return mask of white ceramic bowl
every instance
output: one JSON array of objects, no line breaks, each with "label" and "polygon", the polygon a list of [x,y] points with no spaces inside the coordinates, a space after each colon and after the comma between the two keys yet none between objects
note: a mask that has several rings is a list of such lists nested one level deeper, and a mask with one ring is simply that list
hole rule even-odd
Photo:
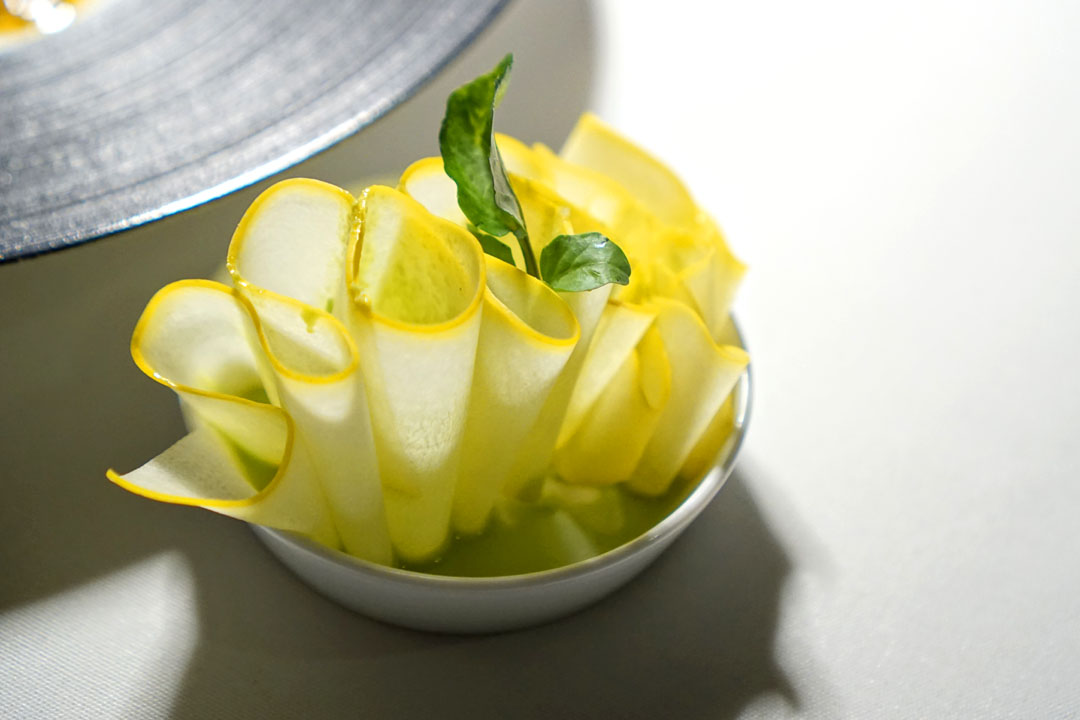
[{"label": "white ceramic bowl", "polygon": [[378,620],[420,630],[453,633],[486,633],[510,630],[543,623],[574,612],[606,596],[643,570],[697,517],[724,484],[734,466],[749,420],[751,401],[751,374],[749,366],[736,387],[735,429],[715,465],[677,508],[644,534],[608,552],[574,564],[540,572],[500,577],[452,577],[426,574],[378,565],[336,551],[294,534],[252,525],[254,532],[279,559],[309,585],[340,604]]}]

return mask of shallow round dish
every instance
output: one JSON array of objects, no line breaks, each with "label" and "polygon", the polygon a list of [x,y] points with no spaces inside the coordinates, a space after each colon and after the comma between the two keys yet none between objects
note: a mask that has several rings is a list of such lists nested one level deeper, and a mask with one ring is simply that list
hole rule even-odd
[{"label": "shallow round dish", "polygon": [[294,573],[322,594],[351,609],[382,621],[419,630],[453,633],[488,633],[528,627],[568,615],[606,596],[643,570],[698,516],[724,484],[734,467],[750,417],[752,381],[749,366],[735,387],[735,429],[711,470],[673,511],[644,534],[608,552],[574,564],[535,573],[495,577],[452,577],[419,573],[375,564],[320,545],[299,535],[253,525],[256,536]]}]

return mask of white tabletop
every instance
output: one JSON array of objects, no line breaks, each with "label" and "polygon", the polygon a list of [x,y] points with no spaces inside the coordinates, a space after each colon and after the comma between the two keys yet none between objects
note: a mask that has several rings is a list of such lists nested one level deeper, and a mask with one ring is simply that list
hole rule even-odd
[{"label": "white tabletop", "polygon": [[1080,716],[1080,385],[1080,83],[1080,5],[1065,2],[751,3],[653,2],[549,3],[521,0],[436,83],[353,140],[293,171],[338,182],[393,171],[410,158],[433,153],[435,126],[446,91],[514,50],[517,73],[498,119],[500,130],[558,145],[580,110],[589,107],[674,166],[752,268],[736,306],[753,357],[757,393],[748,439],[737,472],[707,511],[657,564],[621,592],[572,618],[529,631],[489,637],[442,637],[391,628],[338,608],[287,574],[241,524],[203,511],[160,505],[126,494],[103,479],[106,466],[130,469],[178,438],[182,427],[171,394],[142,377],[126,357],[130,327],[152,292],[169,280],[213,272],[239,214],[258,188],[131,233],[0,270],[0,717],[384,717],[735,717],[1064,718]]}]

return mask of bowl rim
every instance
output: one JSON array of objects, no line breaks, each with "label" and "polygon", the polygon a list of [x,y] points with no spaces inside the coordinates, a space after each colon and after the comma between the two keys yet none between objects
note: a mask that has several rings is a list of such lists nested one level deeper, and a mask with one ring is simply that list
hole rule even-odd
[{"label": "bowl rim", "polygon": [[[299,534],[252,524],[253,530],[297,547],[305,552],[349,571],[358,571],[383,581],[414,586],[437,587],[450,590],[477,591],[507,590],[544,584],[560,584],[622,564],[656,542],[684,528],[702,511],[723,486],[733,470],[748,428],[753,402],[752,364],[748,363],[733,389],[735,396],[734,430],[718,455],[723,460],[711,466],[694,488],[670,513],[646,531],[630,540],[601,554],[571,564],[534,572],[495,576],[454,576],[426,573],[378,564],[323,545]],[[744,337],[733,314],[730,318],[741,347],[746,348]]]}]

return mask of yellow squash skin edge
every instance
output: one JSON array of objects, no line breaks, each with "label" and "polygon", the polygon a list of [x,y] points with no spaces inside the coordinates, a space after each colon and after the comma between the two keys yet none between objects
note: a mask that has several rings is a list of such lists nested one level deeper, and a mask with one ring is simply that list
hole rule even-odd
[{"label": "yellow squash skin edge", "polygon": [[[534,422],[517,449],[513,468],[503,484],[508,495],[518,495],[544,472],[551,459],[573,390],[589,349],[593,335],[612,290],[610,285],[586,292],[557,293],[578,321],[580,337],[569,358],[553,384]],[[604,225],[568,202],[544,184],[530,150],[511,138],[497,134],[496,140],[500,147],[509,149],[506,155],[511,181],[522,207],[535,251],[539,251],[557,235],[606,229]],[[403,174],[399,186],[405,192],[416,197],[428,210],[456,223],[464,223],[464,217],[456,207],[456,185],[445,175],[441,158],[428,158],[412,164]],[[523,264],[515,242],[510,240],[508,244],[519,266]],[[464,525],[471,533],[478,523],[472,520]],[[515,169],[534,175],[518,175]]]},{"label": "yellow squash skin edge", "polygon": [[578,321],[581,331],[580,339],[552,387],[535,422],[517,450],[517,456],[506,484],[506,494],[517,496],[528,490],[533,483],[544,475],[548,468],[569,403],[574,388],[589,350],[602,313],[611,294],[611,284],[589,291],[570,293],[559,293],[560,298],[569,306]]},{"label": "yellow squash skin edge", "polygon": [[[537,151],[555,174],[563,175],[563,186],[591,197],[615,197],[624,191],[631,199],[605,201],[616,237],[626,237],[634,274],[629,288],[618,288],[616,296],[640,313],[656,312],[659,333],[671,359],[673,382],[670,403],[626,485],[643,495],[663,494],[677,475],[697,471],[704,455],[721,447],[724,403],[749,359],[740,348],[717,343],[729,337],[729,309],[746,267],[729,251],[717,226],[696,204],[685,187],[667,167],[590,114],[584,114],[570,134],[558,159],[540,147]],[[580,418],[596,392],[594,386],[586,385],[575,391],[578,413],[570,419]],[[698,358],[699,366],[686,362],[686,353]],[[567,442],[572,433],[566,428],[560,442]]]},{"label": "yellow squash skin edge", "polygon": [[648,309],[610,300],[604,309],[596,330],[596,337],[584,360],[580,375],[575,385],[557,441],[558,446],[565,445],[579,429],[586,415],[653,323],[655,314]]},{"label": "yellow squash skin edge", "polygon": [[[352,224],[357,202],[349,192],[332,184],[305,178],[295,178],[276,183],[258,196],[245,212],[234,233],[227,252],[226,267],[237,284],[260,287],[320,309],[324,308],[327,299],[336,298],[343,283],[345,255],[352,231]],[[312,234],[308,232],[311,224],[318,224],[323,231]],[[313,255],[319,258],[318,264],[308,260]],[[264,240],[261,248],[255,241]],[[303,243],[294,241],[303,236]],[[255,252],[249,252],[255,244]]]},{"label": "yellow squash skin edge", "polygon": [[518,447],[536,419],[544,402],[580,337],[580,326],[567,305],[546,285],[523,272],[497,259],[486,257],[488,284],[470,399],[463,454],[453,505],[453,525],[456,532],[463,534],[479,534],[486,526],[497,497],[502,493]]},{"label": "yellow squash skin edge", "polygon": [[276,376],[276,400],[292,416],[303,444],[308,448],[346,550],[357,557],[389,565],[394,559],[385,513],[366,388],[359,370],[359,350],[346,327],[323,308],[328,304],[342,306],[340,287],[344,285],[344,260],[353,229],[356,200],[342,188],[305,178],[280,182],[263,192],[245,213],[234,234],[227,256],[227,267],[239,292],[250,301],[258,320],[260,345]]},{"label": "yellow squash skin edge", "polygon": [[[591,114],[585,113],[571,132],[558,158],[540,152],[542,157],[563,174],[577,176],[579,184],[602,189],[606,197],[625,192],[631,199],[618,202],[611,200],[606,203],[616,209],[609,219],[618,235],[634,240],[642,237],[633,226],[654,225],[648,232],[650,248],[627,247],[627,252],[665,255],[664,264],[676,271],[675,278],[685,289],[715,339],[719,339],[721,329],[727,319],[733,299],[747,268],[731,252],[714,222],[696,204],[684,185],[666,166],[622,136]],[[700,257],[688,263],[678,261],[676,254],[688,250]],[[656,220],[646,220],[651,214]]]},{"label": "yellow squash skin edge", "polygon": [[671,385],[670,396],[636,468],[627,482],[629,488],[644,495],[660,495],[668,489],[727,398],[749,362],[749,357],[745,351],[735,346],[716,344],[699,316],[683,304],[658,297],[654,302],[658,309],[655,326],[668,353],[671,370]]},{"label": "yellow squash skin edge", "polygon": [[676,226],[686,226],[693,223],[700,211],[683,184],[667,166],[612,129],[591,113],[584,113],[571,131],[560,153],[562,158],[578,166],[589,168],[611,178],[622,185],[664,223]]},{"label": "yellow squash skin edge", "polygon": [[[232,286],[189,280],[167,286],[150,301],[132,336],[132,355],[143,372],[177,392],[190,433],[161,455],[130,474],[107,473],[112,482],[154,500],[205,507],[244,520],[300,533],[373,562],[419,567],[440,557],[454,536],[481,535],[496,516],[504,526],[515,521],[505,508],[546,502],[591,532],[610,533],[623,526],[624,488],[647,497],[664,495],[677,477],[700,478],[729,441],[734,415],[731,391],[749,361],[733,331],[729,308],[746,268],[730,251],[719,229],[669,169],[595,118],[585,115],[558,156],[545,147],[495,136],[537,254],[557,235],[598,231],[619,243],[631,261],[631,284],[563,294],[512,266],[484,254],[457,205],[455,183],[445,175],[441,158],[424,158],[407,167],[395,189],[373,185],[355,196],[335,186],[307,179],[281,181],[256,198],[239,223],[226,256]],[[521,267],[517,240],[502,238]]]},{"label": "yellow squash skin edge", "polygon": [[650,325],[632,352],[628,353],[612,377],[608,378],[586,414],[564,444],[555,451],[554,467],[565,482],[589,485],[613,485],[630,477],[641,458],[669,399],[671,388],[671,366],[658,330]]},{"label": "yellow squash skin edge", "polygon": [[[542,469],[551,448],[560,447],[559,471],[583,483],[587,472],[572,469],[571,454],[583,463],[583,440],[575,440],[576,453],[567,448],[602,392],[631,359],[641,338],[651,329],[657,310],[654,298],[667,298],[698,314],[714,345],[726,335],[729,307],[746,267],[732,255],[715,224],[697,206],[680,181],[665,166],[589,114],[584,116],[572,133],[560,157],[538,144],[531,148],[510,137],[496,134],[496,140],[530,227],[549,228],[555,215],[565,221],[559,232],[601,231],[619,241],[630,256],[633,270],[630,288],[615,287],[599,321],[595,339],[566,370],[564,382],[554,390],[542,419],[525,443],[510,491],[521,491]],[[408,192],[416,190],[430,210],[462,223],[453,182],[444,174],[440,158],[429,158],[414,164],[402,176],[401,186]],[[640,472],[634,485],[640,493],[660,494],[680,468],[671,468],[669,480],[657,480],[655,466],[648,482]],[[626,460],[604,464],[604,483],[628,479],[611,469],[628,465]],[[642,187],[661,187],[660,197],[639,197]],[[685,452],[668,450],[664,469]],[[700,400],[706,411],[715,399],[707,392]],[[545,243],[555,232],[541,230],[540,243]],[[553,424],[560,428],[554,441],[549,441]],[[661,452],[658,444],[649,458]],[[705,433],[693,428],[694,437]],[[598,468],[602,463],[584,464]]]},{"label": "yellow squash skin edge", "polygon": [[[347,323],[360,346],[362,371],[367,382],[388,526],[395,551],[405,562],[420,563],[438,555],[449,541],[452,503],[460,461],[481,321],[487,269],[477,240],[459,227],[425,212],[420,204],[394,189],[374,185],[363,194],[361,210],[346,262],[346,281],[350,294]],[[392,294],[407,285],[410,297],[400,298]],[[440,288],[427,281],[437,273],[443,283]],[[427,322],[411,322],[410,316],[427,317]],[[388,274],[398,283],[386,285]],[[417,278],[409,273],[428,273]]]},{"label": "yellow squash skin edge", "polygon": [[[243,486],[243,476],[236,461],[231,459],[217,430],[208,423],[200,423],[187,435],[162,454],[130,473],[121,474],[111,469],[106,474],[111,481],[132,492],[158,501],[201,507],[250,522],[305,534],[335,548],[341,545],[325,499],[315,479],[307,452],[297,444],[294,421],[282,409],[209,388],[180,382],[161,371],[147,357],[147,335],[154,331],[162,306],[172,300],[200,303],[199,294],[207,294],[209,300],[228,303],[249,323],[251,333],[256,332],[253,308],[236,290],[210,281],[188,280],[167,285],[153,297],[137,323],[131,342],[132,359],[144,374],[176,392],[197,418],[200,413],[212,414],[218,425],[234,422],[240,429],[260,425],[270,429],[255,440],[260,444],[269,439],[274,446],[264,454],[276,455],[277,472],[262,490]],[[245,333],[234,338],[238,345],[249,342]],[[208,489],[226,490],[216,496],[207,493]]]}]

